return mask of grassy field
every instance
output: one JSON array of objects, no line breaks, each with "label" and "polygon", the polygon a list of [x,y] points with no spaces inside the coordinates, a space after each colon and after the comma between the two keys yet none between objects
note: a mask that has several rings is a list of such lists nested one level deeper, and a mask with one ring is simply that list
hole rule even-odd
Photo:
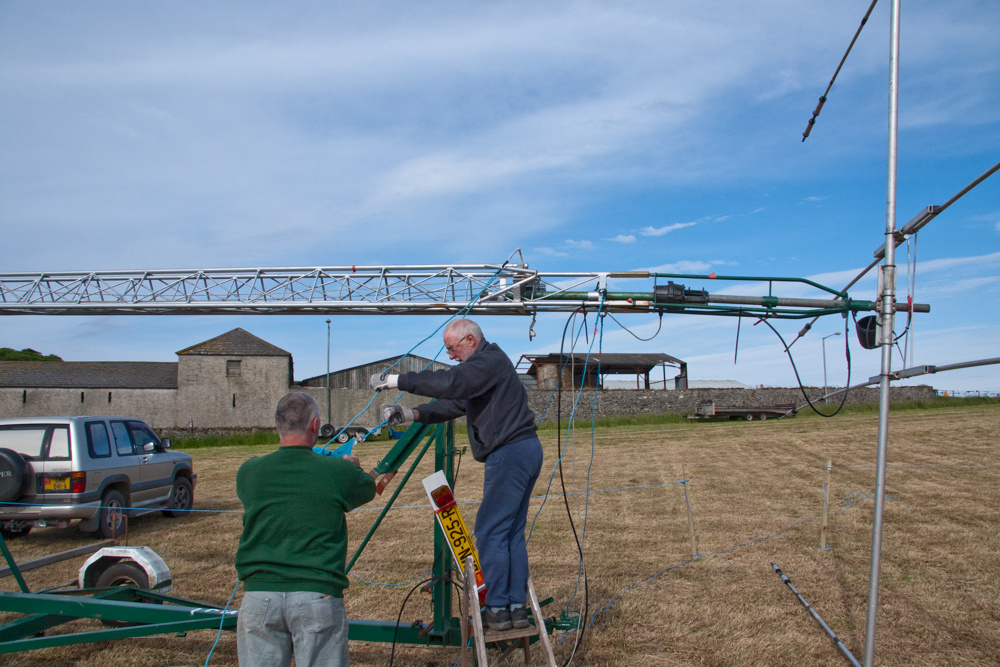
[{"label": "grassy field", "polygon": [[[844,658],[770,568],[775,561],[858,658],[863,652],[872,512],[873,468],[834,469],[832,477],[829,552],[817,549],[825,460],[837,466],[874,466],[877,423],[874,411],[854,408],[833,419],[800,417],[783,421],[694,423],[665,420],[601,425],[596,431],[590,489],[586,529],[586,560],[589,576],[588,629],[574,665],[844,665]],[[878,665],[1000,665],[1000,405],[986,401],[894,410],[888,459],[892,466],[949,466],[889,470],[877,660]],[[168,561],[177,584],[173,594],[224,605],[237,581],[232,564],[241,527],[239,514],[197,513],[178,520],[151,515],[134,521],[128,542],[150,546]],[[186,635],[128,640],[4,656],[4,665],[203,665],[216,635],[209,630]],[[393,510],[355,567],[356,574],[372,582],[406,582],[431,569],[432,519],[427,508]],[[533,578],[540,597],[555,596],[547,614],[557,614],[577,589],[577,554],[561,496],[546,501],[529,544]],[[272,444],[192,449],[199,478],[196,509],[239,510],[233,479],[243,459],[272,450]],[[346,600],[350,617],[394,620],[408,587],[377,586],[353,579]],[[74,529],[47,528],[10,544],[18,560],[31,558],[87,543]],[[588,423],[570,439],[563,472],[569,492],[585,491],[591,448]],[[457,649],[404,648],[396,651],[396,665],[448,666],[457,659]],[[41,588],[73,580],[80,562],[68,562],[25,573],[30,586]],[[483,468],[465,455],[456,488],[459,502],[479,499]],[[354,642],[350,648],[354,665],[385,665],[389,646]],[[556,458],[554,429],[541,430],[547,461],[535,494],[543,495]],[[235,635],[223,634],[210,664],[235,665]],[[429,596],[414,594],[403,617],[407,621],[431,618]],[[353,545],[376,517],[374,511],[357,511],[349,517]],[[697,559],[692,559],[688,513],[683,493],[681,465],[697,528]],[[367,468],[374,464],[390,443],[374,442],[357,451]],[[427,501],[418,482],[402,492],[398,505],[422,505]],[[588,495],[569,496],[580,529]],[[569,657],[572,634],[556,646],[557,658]],[[424,460],[415,478],[431,473],[430,460]],[[570,607],[583,606],[582,584]],[[464,506],[467,522],[471,524],[476,506]],[[13,578],[5,578],[0,587],[14,591]],[[542,503],[533,501],[529,521]],[[560,492],[558,474],[551,491]]]}]

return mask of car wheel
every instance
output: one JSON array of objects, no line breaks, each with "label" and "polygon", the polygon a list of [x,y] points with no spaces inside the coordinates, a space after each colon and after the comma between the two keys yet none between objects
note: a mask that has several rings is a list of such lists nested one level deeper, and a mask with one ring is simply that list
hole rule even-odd
[{"label": "car wheel", "polygon": [[125,499],[119,491],[110,488],[102,496],[98,530],[94,534],[96,538],[113,539],[123,534],[126,520]]},{"label": "car wheel", "polygon": [[175,479],[171,493],[169,504],[170,509],[162,511],[163,515],[170,517],[180,517],[188,515],[193,505],[193,487],[189,479],[185,477],[179,477]]},{"label": "car wheel", "polygon": [[758,418],[762,421],[767,420],[768,417],[767,414],[761,414]]},{"label": "car wheel", "polygon": [[345,443],[350,439],[350,435],[345,431],[344,431],[337,436],[336,441],[340,443]]},{"label": "car wheel", "polygon": [[330,438],[337,432],[334,426],[330,424],[324,424],[320,429],[320,433],[321,437]]},{"label": "car wheel", "polygon": [[31,480],[31,470],[24,458],[18,452],[5,448],[0,448],[0,502],[14,502],[26,492]]},{"label": "car wheel", "polygon": [[748,421],[752,421],[753,417],[753,415],[751,414],[746,414],[745,416],[745,420]]},{"label": "car wheel", "polygon": [[[95,587],[99,588],[121,586],[133,586],[140,589],[149,589],[148,575],[143,568],[134,562],[127,561],[117,563],[111,566],[100,575],[95,583]],[[110,620],[101,620],[102,624],[108,627],[124,627],[138,624],[124,621]]]},{"label": "car wheel", "polygon": [[10,539],[24,537],[28,535],[32,529],[32,525],[24,521],[10,521],[0,524],[0,534],[5,539]]}]

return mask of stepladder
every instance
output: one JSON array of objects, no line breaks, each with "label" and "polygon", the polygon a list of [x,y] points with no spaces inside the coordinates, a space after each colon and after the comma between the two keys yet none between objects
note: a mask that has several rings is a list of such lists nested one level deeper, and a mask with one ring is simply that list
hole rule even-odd
[{"label": "stepladder", "polygon": [[[527,601],[532,613],[528,628],[494,631],[484,628],[480,612],[478,593],[475,585],[466,585],[463,594],[462,644],[460,662],[461,667],[471,667],[473,659],[478,667],[494,667],[504,662],[509,655],[518,649],[523,649],[525,666],[531,665],[531,641],[535,636],[543,657],[543,664],[549,667],[557,667],[551,645],[535,590],[529,576],[527,582]],[[487,645],[499,647],[499,654],[493,662],[488,660]],[[474,565],[471,555],[466,558],[464,572],[473,572]]]}]

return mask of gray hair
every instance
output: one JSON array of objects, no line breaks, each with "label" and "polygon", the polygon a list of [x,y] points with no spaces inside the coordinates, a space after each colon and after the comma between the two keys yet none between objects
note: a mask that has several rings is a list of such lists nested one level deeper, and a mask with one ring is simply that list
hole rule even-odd
[{"label": "gray hair", "polygon": [[318,404],[312,396],[303,392],[293,392],[287,394],[280,399],[277,406],[275,416],[276,429],[280,435],[307,433],[312,420],[320,416]]},{"label": "gray hair", "polygon": [[483,334],[481,329],[478,324],[471,320],[467,319],[457,319],[450,322],[446,327],[444,333],[453,333],[463,338],[470,334],[478,341],[483,340]]}]

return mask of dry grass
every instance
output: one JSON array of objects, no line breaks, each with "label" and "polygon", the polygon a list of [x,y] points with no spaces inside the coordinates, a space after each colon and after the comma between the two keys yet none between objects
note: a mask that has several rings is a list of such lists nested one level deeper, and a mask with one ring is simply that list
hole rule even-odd
[{"label": "dry grass", "polygon": [[[775,561],[858,657],[862,655],[873,501],[864,498],[831,520],[829,552],[818,551],[819,521],[808,521],[780,535],[720,554],[708,555],[776,532],[819,513],[825,459],[837,465],[873,466],[877,424],[875,414],[850,414],[833,419],[658,425],[598,429],[590,488],[603,489],[675,481],[686,464],[702,559],[671,570],[619,597],[588,631],[576,665],[842,665],[847,663],[769,567]],[[1000,469],[986,470],[889,470],[878,650],[879,665],[1000,665]],[[591,495],[586,537],[591,616],[622,591],[691,556],[687,513],[680,485],[668,485]],[[232,563],[240,530],[238,515],[201,514],[178,520],[149,516],[134,522],[129,542],[150,546],[165,558],[174,573],[177,595],[224,604],[236,580]],[[893,417],[889,464],[923,466],[1000,466],[1000,408],[987,405],[972,408],[906,412]],[[202,665],[216,633],[198,630],[185,637],[147,638],[38,651],[4,657],[5,665]],[[384,582],[407,581],[431,569],[431,517],[427,509],[402,509],[391,512],[354,570],[363,577]],[[561,498],[550,498],[541,514],[529,547],[533,576],[540,596],[557,598],[547,612],[553,615],[570,599],[576,580],[576,551]],[[239,509],[234,488],[235,471],[246,457],[268,451],[270,447],[195,450],[197,509]],[[346,602],[351,617],[394,620],[408,587],[389,588],[352,581]],[[49,528],[10,544],[18,559],[28,559],[82,544],[75,531]],[[581,428],[565,460],[566,485],[583,490],[590,451],[589,428]],[[831,505],[840,508],[845,493],[873,490],[874,470],[834,470]],[[397,664],[448,666],[458,657],[455,649],[404,648],[396,653]],[[457,493],[459,501],[478,499],[483,467],[466,457],[462,461]],[[30,586],[43,587],[73,580],[78,561],[26,573]],[[389,646],[353,643],[351,656],[355,665],[382,665],[388,662]],[[419,478],[431,470],[430,454],[397,504],[424,504]],[[235,664],[235,636],[224,634],[211,664]],[[403,619],[430,619],[429,596],[414,594]],[[376,514],[356,511],[349,520],[355,545]],[[389,445],[375,442],[359,453],[371,466]],[[542,432],[549,472],[556,459],[553,432]],[[555,647],[559,656],[567,657],[571,640]],[[584,497],[577,495],[570,504],[580,512]],[[0,586],[12,591],[15,582],[7,577]],[[463,509],[471,525],[475,507]],[[547,471],[535,490],[544,493]]]}]

